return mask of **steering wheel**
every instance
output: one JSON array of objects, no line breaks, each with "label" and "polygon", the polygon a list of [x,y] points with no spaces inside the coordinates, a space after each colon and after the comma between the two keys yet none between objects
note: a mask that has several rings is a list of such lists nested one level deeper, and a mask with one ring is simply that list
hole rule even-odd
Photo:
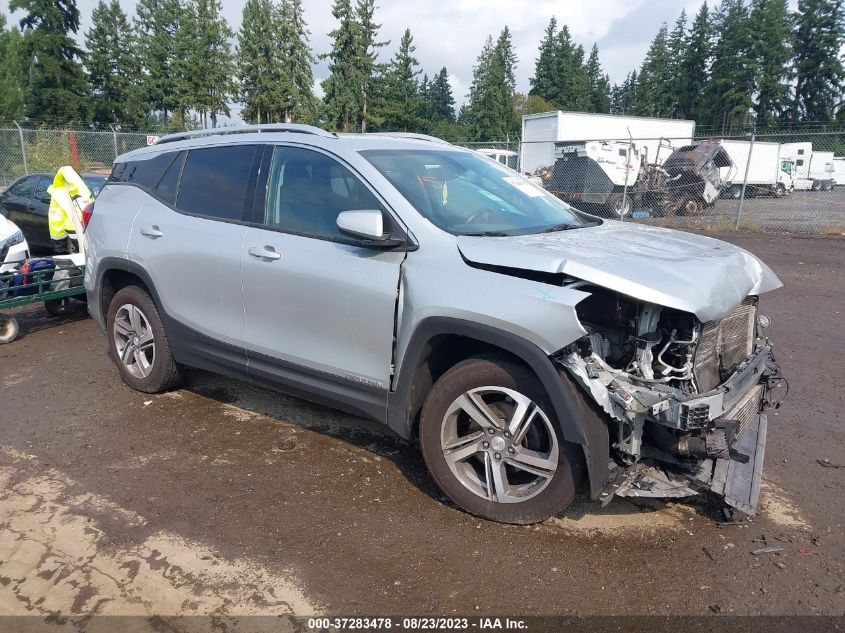
[{"label": "steering wheel", "polygon": [[[494,210],[486,207],[477,210],[463,223],[468,225],[474,223],[478,219],[487,214],[494,214],[497,212]],[[483,217],[483,222],[489,222],[489,217]]]}]

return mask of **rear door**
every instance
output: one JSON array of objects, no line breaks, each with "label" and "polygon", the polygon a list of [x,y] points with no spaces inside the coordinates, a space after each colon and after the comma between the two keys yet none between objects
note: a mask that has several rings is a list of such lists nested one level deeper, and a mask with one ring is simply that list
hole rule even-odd
[{"label": "rear door", "polygon": [[32,235],[31,246],[37,246],[41,248],[52,248],[52,242],[50,237],[48,216],[51,197],[47,190],[52,185],[53,177],[41,175],[39,179],[33,196],[27,209],[26,218],[27,234]]},{"label": "rear door", "polygon": [[261,146],[248,144],[199,148],[172,154],[168,165],[134,222],[128,252],[148,271],[178,339],[177,346],[201,353],[205,360],[214,359],[245,365],[243,307],[240,258],[245,229],[243,222],[244,207],[254,192],[255,160]]},{"label": "rear door", "polygon": [[398,232],[398,226],[376,195],[352,170],[333,157],[316,150],[289,146],[275,147],[267,186],[256,191],[256,199],[266,200],[265,212],[258,219],[263,225],[248,229],[242,252],[246,338],[251,372],[284,368],[353,381],[379,391],[389,386],[400,268],[405,256],[404,250],[387,251],[364,248],[340,232],[335,222],[340,211],[356,209],[382,209],[387,230]]}]

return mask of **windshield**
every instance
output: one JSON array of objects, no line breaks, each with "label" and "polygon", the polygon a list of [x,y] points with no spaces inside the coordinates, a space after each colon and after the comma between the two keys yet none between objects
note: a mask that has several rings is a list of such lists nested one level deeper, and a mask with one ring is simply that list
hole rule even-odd
[{"label": "windshield", "polygon": [[433,149],[429,150],[365,150],[360,153],[388,179],[419,212],[438,227],[453,234],[466,235],[516,235],[577,228],[591,224],[580,217],[567,205],[513,171],[495,162],[469,152]]}]

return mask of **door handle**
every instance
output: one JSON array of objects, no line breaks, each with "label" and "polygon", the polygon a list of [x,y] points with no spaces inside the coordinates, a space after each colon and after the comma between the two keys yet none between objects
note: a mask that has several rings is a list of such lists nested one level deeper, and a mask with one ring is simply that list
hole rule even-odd
[{"label": "door handle", "polygon": [[249,255],[258,259],[277,260],[281,259],[282,255],[270,247],[266,246],[264,247],[250,247],[248,250]]},{"label": "door handle", "polygon": [[141,234],[147,237],[155,239],[163,236],[163,232],[159,230],[158,226],[153,226],[149,227],[142,227],[140,230]]}]

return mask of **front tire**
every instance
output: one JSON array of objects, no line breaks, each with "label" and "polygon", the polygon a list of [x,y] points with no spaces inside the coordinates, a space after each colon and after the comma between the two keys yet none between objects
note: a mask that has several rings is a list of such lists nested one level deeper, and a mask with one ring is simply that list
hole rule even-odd
[{"label": "front tire", "polygon": [[541,521],[563,510],[573,499],[580,472],[576,449],[564,440],[552,406],[537,377],[526,368],[513,362],[495,357],[471,358],[454,366],[441,377],[430,391],[422,409],[419,437],[423,456],[432,477],[443,492],[457,505],[472,514],[499,522],[526,524]]},{"label": "front tire", "polygon": [[146,393],[159,393],[174,388],[179,382],[181,377],[179,368],[172,355],[164,327],[152,298],[145,290],[137,286],[127,286],[116,293],[111,301],[107,316],[107,323],[110,352],[124,382],[136,390]]}]

